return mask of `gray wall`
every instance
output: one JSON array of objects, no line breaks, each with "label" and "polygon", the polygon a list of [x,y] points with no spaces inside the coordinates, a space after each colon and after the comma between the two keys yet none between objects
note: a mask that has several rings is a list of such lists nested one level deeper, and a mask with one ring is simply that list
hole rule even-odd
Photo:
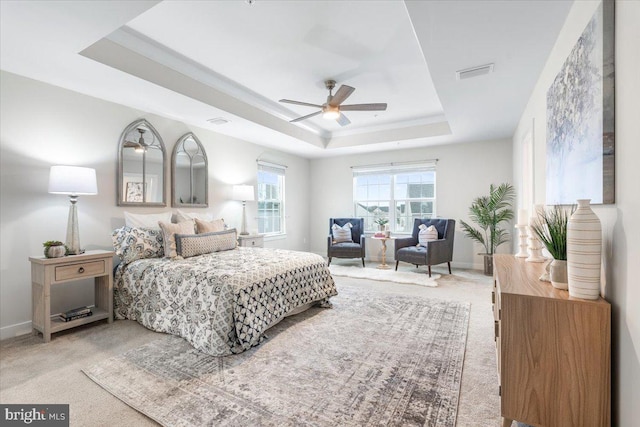
[{"label": "gray wall", "polygon": [[[464,236],[459,228],[459,219],[468,220],[468,209],[473,198],[487,194],[491,183],[512,182],[512,157],[510,140],[499,140],[462,144],[444,145],[418,149],[410,149],[311,160],[310,164],[311,168],[311,214],[310,219],[311,251],[326,255],[326,242],[328,234],[328,217],[353,217],[353,185],[352,166],[371,165],[385,163],[438,159],[436,181],[437,217],[457,219],[454,249],[453,265],[466,268],[482,268],[482,258],[476,254],[482,251],[481,247]],[[379,259],[381,250],[379,242],[367,240],[367,258]],[[511,248],[508,243],[499,248],[499,252],[510,252]],[[391,243],[387,253],[387,259],[393,259],[393,247]]]},{"label": "gray wall", "polygon": [[[640,275],[640,170],[638,163],[640,152],[638,121],[640,117],[640,85],[638,75],[640,67],[640,49],[637,44],[640,39],[640,1],[616,1],[616,50],[615,54],[616,94],[615,162],[616,204],[593,206],[594,212],[600,217],[603,230],[603,295],[612,305],[612,360],[613,420],[612,425],[626,427],[637,425],[640,418],[640,355],[640,287],[637,282]],[[599,2],[575,2],[534,90],[513,139],[514,167],[514,177],[517,183],[522,182],[522,142],[535,120],[534,157],[535,203],[545,204],[546,108],[546,92],[593,13]]]},{"label": "gray wall", "polygon": [[[80,94],[5,72],[0,73],[0,93],[1,143],[0,150],[1,188],[0,205],[1,221],[0,258],[1,262],[0,311],[0,339],[30,330],[31,310],[30,256],[42,256],[42,242],[49,240],[65,240],[69,201],[67,196],[47,194],[49,167],[58,164],[96,168],[99,194],[95,196],[80,196],[78,204],[81,244],[88,249],[112,249],[110,231],[124,224],[123,212],[150,213],[175,209],[170,208],[123,208],[116,206],[116,172],[118,143],[122,130],[135,119],[146,118],[159,132],[166,146],[167,158],[165,193],[170,206],[170,156],[176,141],[188,131],[193,131],[203,144],[209,159],[209,208],[197,211],[208,211],[216,217],[223,217],[230,226],[241,227],[241,203],[230,200],[232,184],[256,184],[257,158],[287,165],[286,207],[287,211],[287,239],[267,241],[266,246],[308,251],[309,181],[308,160],[235,139],[206,130]],[[92,302],[94,287],[79,282],[57,286],[52,298],[52,311],[57,312]],[[256,202],[247,204],[248,231],[257,230]]]}]

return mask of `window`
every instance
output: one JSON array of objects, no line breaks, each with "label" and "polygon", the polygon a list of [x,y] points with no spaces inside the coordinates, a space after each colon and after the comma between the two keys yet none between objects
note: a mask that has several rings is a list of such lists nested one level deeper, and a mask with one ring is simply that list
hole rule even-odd
[{"label": "window", "polygon": [[277,165],[258,161],[257,183],[258,191],[258,229],[259,233],[269,235],[277,235],[285,233],[285,205],[284,201],[285,189],[285,166]]},{"label": "window", "polygon": [[372,232],[378,229],[377,219],[383,218],[388,220],[389,229],[394,232],[412,232],[414,218],[430,218],[436,216],[436,179],[435,162],[408,165],[388,165],[376,167],[353,167],[354,195],[354,208],[355,216],[364,218],[365,226],[365,231]]}]

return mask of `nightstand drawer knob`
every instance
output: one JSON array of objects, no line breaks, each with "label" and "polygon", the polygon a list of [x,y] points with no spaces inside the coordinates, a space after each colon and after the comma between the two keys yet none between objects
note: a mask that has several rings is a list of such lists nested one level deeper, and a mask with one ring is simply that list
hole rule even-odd
[{"label": "nightstand drawer knob", "polygon": [[81,274],[85,272],[85,271],[84,267],[80,267],[78,270],[78,273]]}]

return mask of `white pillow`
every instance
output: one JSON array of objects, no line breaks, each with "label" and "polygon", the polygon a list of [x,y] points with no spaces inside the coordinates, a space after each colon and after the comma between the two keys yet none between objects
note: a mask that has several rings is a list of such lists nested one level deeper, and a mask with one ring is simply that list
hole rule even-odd
[{"label": "white pillow", "polygon": [[210,222],[214,219],[212,214],[204,212],[200,213],[201,212],[185,212],[179,209],[178,209],[176,213],[176,218],[177,222],[181,222],[186,221],[192,219],[198,219],[204,221]]},{"label": "white pillow", "polygon": [[332,228],[332,232],[333,238],[334,243],[347,242],[353,242],[351,234],[352,223],[348,222],[342,227],[337,224],[333,224]]},{"label": "white pillow", "polygon": [[431,241],[438,240],[438,233],[436,228],[431,224],[428,228],[425,224],[421,224],[419,227],[418,242],[419,240],[418,246],[422,246],[427,247],[427,242]]},{"label": "white pillow", "polygon": [[136,214],[125,211],[124,213],[125,221],[125,225],[129,227],[151,229],[158,229],[160,228],[158,224],[160,221],[165,222],[171,222],[172,212],[167,212],[152,214]]}]

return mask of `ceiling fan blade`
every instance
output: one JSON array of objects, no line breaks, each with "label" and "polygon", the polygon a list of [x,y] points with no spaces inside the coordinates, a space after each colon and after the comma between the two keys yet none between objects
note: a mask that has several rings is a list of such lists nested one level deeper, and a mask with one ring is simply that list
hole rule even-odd
[{"label": "ceiling fan blade", "polygon": [[368,104],[356,104],[339,106],[341,111],[383,111],[387,109],[387,103],[370,103]]},{"label": "ceiling fan blade", "polygon": [[337,123],[343,126],[349,125],[351,123],[349,119],[343,114],[341,113],[339,117],[336,119]]},{"label": "ceiling fan blade", "polygon": [[333,95],[329,104],[333,106],[338,106],[348,98],[353,92],[356,89],[347,85],[341,85],[337,92]]},{"label": "ceiling fan blade", "polygon": [[292,104],[306,106],[318,108],[322,108],[322,106],[317,104],[313,104],[304,102],[297,101],[285,99],[280,99],[279,102]]},{"label": "ceiling fan blade", "polygon": [[136,148],[140,147],[140,144],[138,142],[132,141],[124,141],[123,146],[125,148]]},{"label": "ceiling fan blade", "polygon": [[320,114],[322,113],[322,111],[318,111],[311,114],[304,116],[300,117],[290,121],[290,123],[292,123],[304,120]]}]

